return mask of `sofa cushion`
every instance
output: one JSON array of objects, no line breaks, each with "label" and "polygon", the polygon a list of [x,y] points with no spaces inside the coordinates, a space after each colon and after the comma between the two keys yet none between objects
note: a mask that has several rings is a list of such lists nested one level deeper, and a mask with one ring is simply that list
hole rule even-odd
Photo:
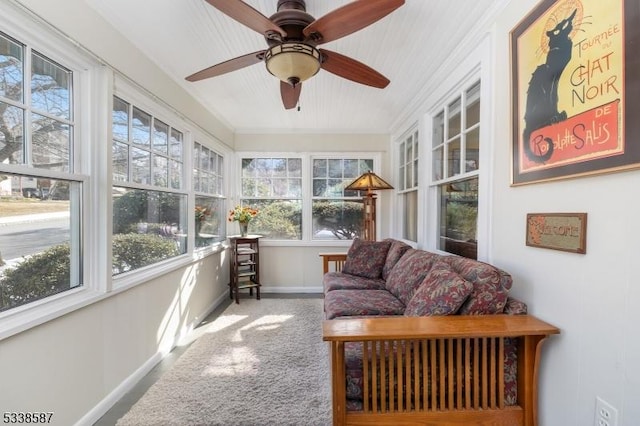
[{"label": "sofa cushion", "polygon": [[342,269],[343,273],[369,278],[380,278],[382,274],[382,270],[392,241],[368,241],[357,238],[355,238],[347,254],[347,258]]},{"label": "sofa cushion", "polygon": [[358,289],[363,290],[376,289],[378,290],[385,289],[385,281],[381,279],[367,278],[355,275],[348,274],[340,272],[329,272],[323,275],[323,282],[324,292],[326,293],[330,291],[344,289]]},{"label": "sofa cushion", "polygon": [[502,313],[507,300],[508,294],[512,284],[512,279],[510,275],[502,270],[486,263],[479,261],[457,256],[445,256],[445,261],[451,265],[453,270],[466,280],[474,284],[474,288],[471,294],[459,310],[458,313],[463,315],[484,314],[495,314]]},{"label": "sofa cushion", "polygon": [[448,263],[441,260],[435,263],[407,305],[404,314],[406,316],[420,316],[443,315],[454,314],[462,305],[473,290],[473,284],[467,281],[454,271]]},{"label": "sofa cushion", "polygon": [[388,239],[391,243],[382,271],[382,279],[386,280],[390,273],[393,268],[399,260],[411,247],[407,244],[401,241],[393,239]]},{"label": "sofa cushion", "polygon": [[334,290],[326,293],[324,306],[326,319],[331,319],[342,316],[369,316],[392,315],[402,315],[405,308],[403,304],[386,290]]},{"label": "sofa cushion", "polygon": [[403,255],[390,272],[386,282],[386,288],[405,305],[409,303],[415,292],[435,262],[443,256],[437,254],[411,248]]}]

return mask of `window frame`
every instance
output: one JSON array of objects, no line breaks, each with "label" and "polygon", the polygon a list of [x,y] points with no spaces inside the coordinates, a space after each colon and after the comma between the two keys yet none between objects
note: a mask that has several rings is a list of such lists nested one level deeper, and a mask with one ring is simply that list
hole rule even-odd
[{"label": "window frame", "polygon": [[[421,143],[423,147],[432,145],[433,118],[465,88],[470,88],[475,81],[481,81],[480,94],[481,104],[480,115],[480,134],[481,146],[479,154],[479,162],[481,166],[476,174],[479,180],[478,189],[477,248],[477,260],[491,262],[491,221],[493,173],[494,132],[491,94],[496,83],[492,70],[491,47],[491,37],[485,37],[474,51],[467,55],[455,71],[449,74],[434,94],[431,106],[421,119],[421,132],[424,137]],[[451,254],[438,249],[438,243],[440,222],[438,185],[433,183],[432,173],[430,171],[422,176],[426,182],[424,190],[424,200],[420,205],[426,205],[425,229],[422,235],[422,245],[427,250],[443,254]],[[424,164],[433,165],[432,149],[424,149]],[[469,178],[472,174],[468,173],[456,176],[448,181],[462,180],[463,177]]]},{"label": "window frame", "polygon": [[[266,246],[285,246],[349,247],[353,240],[321,240],[312,238],[312,213],[313,193],[312,162],[313,158],[340,159],[358,159],[362,158],[373,159],[373,172],[381,174],[381,153],[377,151],[352,151],[346,152],[328,151],[324,152],[312,151],[286,152],[236,151],[235,169],[233,186],[235,190],[236,198],[229,200],[231,208],[236,204],[240,204],[242,199],[241,194],[242,158],[302,158],[302,238],[298,240],[280,240],[263,238],[260,243]],[[381,224],[378,220],[376,226],[379,235]]]},{"label": "window frame", "polygon": [[[420,140],[421,132],[419,124],[415,123],[395,141],[393,146],[395,162],[396,182],[398,182],[396,190],[396,198],[398,202],[395,209],[396,217],[394,232],[398,235],[401,240],[411,244],[416,244],[419,240],[421,225],[421,185],[423,164],[422,157],[423,144]],[[406,213],[404,209],[406,205],[405,200],[407,195],[414,193],[416,201],[415,236],[415,240],[410,239],[407,235]],[[407,187],[406,176],[406,167],[409,164],[406,157],[406,143],[411,139],[412,147],[412,160],[411,164],[413,179],[413,185]]]},{"label": "window frame", "polygon": [[[104,281],[98,280],[100,265],[92,261],[97,257],[95,248],[89,244],[93,236],[92,229],[99,228],[99,219],[92,214],[95,197],[95,187],[98,180],[96,165],[83,142],[101,137],[99,127],[92,123],[92,118],[107,111],[107,106],[87,102],[93,98],[101,99],[99,92],[108,80],[108,72],[90,55],[78,51],[69,41],[50,29],[33,20],[22,10],[10,5],[1,5],[0,26],[3,33],[27,47],[23,61],[26,79],[31,73],[31,55],[36,54],[64,67],[72,73],[71,119],[60,119],[64,123],[72,121],[74,126],[69,155],[69,171],[42,169],[25,164],[10,164],[0,163],[0,172],[31,177],[78,182],[81,188],[79,204],[75,210],[79,211],[79,217],[70,218],[70,222],[78,225],[70,227],[70,234],[79,233],[79,270],[80,286],[15,307],[0,313],[0,340],[38,325],[91,303],[98,298],[105,285]],[[22,102],[8,102],[17,106],[31,103],[26,101],[31,91],[25,87]],[[31,120],[25,118],[25,128]],[[88,110],[84,105],[93,105]]]}]

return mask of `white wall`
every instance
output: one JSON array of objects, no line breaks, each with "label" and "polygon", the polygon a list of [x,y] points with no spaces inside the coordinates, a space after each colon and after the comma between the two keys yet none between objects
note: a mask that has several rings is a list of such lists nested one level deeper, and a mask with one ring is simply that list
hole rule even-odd
[{"label": "white wall", "polygon": [[[640,321],[640,311],[633,306],[640,292],[633,266],[638,260],[637,243],[640,239],[640,203],[636,197],[640,180],[640,171],[634,171],[516,187],[510,187],[511,136],[510,119],[511,115],[509,81],[509,32],[538,2],[534,0],[510,1],[495,25],[495,108],[494,137],[495,149],[492,218],[492,261],[513,274],[514,280],[513,294],[527,302],[531,313],[559,327],[562,334],[548,340],[544,346],[539,394],[541,426],[582,426],[594,424],[595,398],[599,396],[614,406],[619,412],[619,425],[637,425],[640,418],[640,336],[636,328]],[[532,212],[588,212],[587,255],[582,255],[525,246],[525,215]]]}]

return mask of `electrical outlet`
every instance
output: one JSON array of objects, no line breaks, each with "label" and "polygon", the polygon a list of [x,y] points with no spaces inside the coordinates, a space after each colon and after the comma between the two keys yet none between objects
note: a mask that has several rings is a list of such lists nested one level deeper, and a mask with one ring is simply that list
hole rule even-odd
[{"label": "electrical outlet", "polygon": [[596,397],[596,403],[595,418],[594,422],[595,426],[617,426],[617,421],[618,413],[616,409],[608,403],[600,398],[601,397]]}]

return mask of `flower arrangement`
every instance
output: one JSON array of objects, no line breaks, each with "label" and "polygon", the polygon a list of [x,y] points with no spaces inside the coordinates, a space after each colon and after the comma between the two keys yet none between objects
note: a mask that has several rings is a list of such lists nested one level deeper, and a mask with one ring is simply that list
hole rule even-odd
[{"label": "flower arrangement", "polygon": [[212,213],[211,209],[207,207],[201,206],[196,206],[195,209],[195,218],[196,222],[201,222],[207,219],[206,218],[206,217],[211,215]]},{"label": "flower arrangement", "polygon": [[228,221],[248,222],[258,215],[259,211],[257,209],[253,209],[249,207],[245,206],[236,206],[234,209],[229,211]]}]

